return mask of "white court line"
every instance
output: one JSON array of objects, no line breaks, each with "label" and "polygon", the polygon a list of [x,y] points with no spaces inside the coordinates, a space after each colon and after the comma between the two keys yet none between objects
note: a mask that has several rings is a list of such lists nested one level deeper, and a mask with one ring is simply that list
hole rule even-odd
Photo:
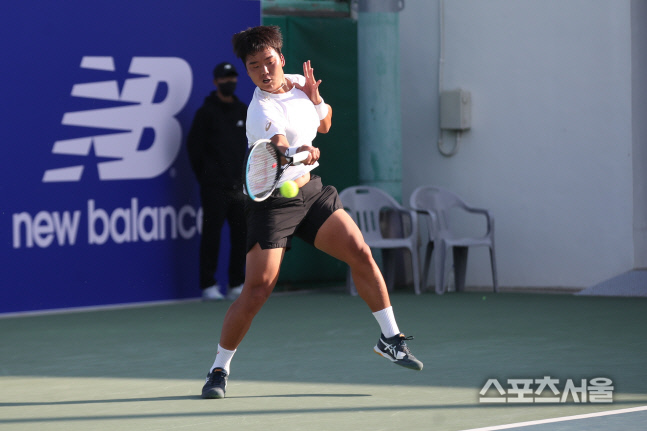
[{"label": "white court line", "polygon": [[164,300],[141,302],[126,303],[102,305],[72,307],[66,308],[50,309],[27,311],[0,313],[0,319],[6,318],[25,317],[64,314],[79,313],[99,311],[105,311],[156,306],[163,305],[169,305],[192,302],[196,302],[200,300],[200,298],[185,298],[187,299]]},{"label": "white court line", "polygon": [[[74,307],[12,312],[0,313],[0,319],[8,318],[25,317],[66,314],[92,312],[97,311],[106,311],[166,305],[170,305],[194,302],[201,302],[201,297],[188,298],[139,302],[112,304]],[[301,294],[307,294],[316,293],[318,289],[303,289],[303,290],[272,292],[272,296],[289,296]]]},{"label": "white court line", "polygon": [[502,425],[471,429],[463,431],[495,431],[528,426],[536,425],[559,422],[583,419],[606,416],[643,411],[647,411],[647,406],[616,410],[594,413],[555,418],[539,420]]}]

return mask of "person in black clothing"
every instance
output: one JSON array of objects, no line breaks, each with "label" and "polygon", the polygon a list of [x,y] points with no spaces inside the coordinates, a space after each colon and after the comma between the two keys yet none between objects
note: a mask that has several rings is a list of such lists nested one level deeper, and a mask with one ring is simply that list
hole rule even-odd
[{"label": "person in black clothing", "polygon": [[200,246],[200,286],[205,300],[225,299],[221,288],[214,275],[218,265],[221,232],[225,219],[229,222],[231,245],[228,273],[229,277],[228,296],[233,297],[240,295],[244,281],[244,269],[246,256],[246,227],[244,211],[244,196],[242,190],[242,171],[247,148],[246,125],[247,105],[238,99],[234,93],[237,82],[238,73],[232,64],[225,62],[217,65],[213,73],[216,90],[211,92],[196,113],[187,140],[187,147],[191,166],[199,184],[203,213],[202,235]]}]

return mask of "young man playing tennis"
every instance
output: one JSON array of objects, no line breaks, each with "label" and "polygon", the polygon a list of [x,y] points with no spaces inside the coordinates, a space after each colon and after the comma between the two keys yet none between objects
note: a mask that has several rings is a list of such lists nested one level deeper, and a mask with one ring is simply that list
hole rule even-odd
[{"label": "young man playing tennis", "polygon": [[384,279],[356,224],[343,208],[335,188],[331,186],[323,186],[319,177],[309,172],[317,166],[320,153],[312,144],[317,132],[327,133],[331,127],[332,109],[323,100],[319,92],[320,81],[316,80],[309,60],[303,66],[303,75],[285,75],[283,69],[285,62],[282,52],[282,36],[277,26],[259,26],[237,33],[232,40],[235,54],[242,60],[249,76],[257,87],[248,109],[247,124],[247,136],[249,144],[266,137],[289,155],[306,150],[309,154],[303,164],[288,167],[282,180],[294,180],[301,189],[295,198],[285,198],[276,193],[263,202],[246,201],[248,231],[245,284],[240,297],[229,307],[224,320],[217,354],[202,391],[202,398],[224,398],[231,360],[237,348],[250,327],[253,319],[270,295],[277,281],[280,267],[286,249],[290,248],[291,238],[295,235],[324,252],[348,264],[359,294],[372,311],[381,329],[381,335],[374,351],[396,364],[419,371],[424,365],[412,355],[406,344],[404,334],[400,333],[393,313]]}]

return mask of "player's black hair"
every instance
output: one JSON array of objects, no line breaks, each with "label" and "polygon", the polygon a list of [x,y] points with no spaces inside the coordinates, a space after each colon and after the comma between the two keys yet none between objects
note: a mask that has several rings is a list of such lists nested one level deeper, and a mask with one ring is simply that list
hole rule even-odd
[{"label": "player's black hair", "polygon": [[273,48],[280,56],[283,43],[283,39],[279,26],[256,26],[258,27],[249,28],[233,35],[232,40],[233,49],[236,56],[246,65],[246,58],[250,55],[255,54],[268,48]]}]

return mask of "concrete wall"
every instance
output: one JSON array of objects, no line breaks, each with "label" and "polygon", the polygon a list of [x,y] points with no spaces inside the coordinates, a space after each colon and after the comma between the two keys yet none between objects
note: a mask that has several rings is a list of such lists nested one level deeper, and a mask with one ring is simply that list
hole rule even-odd
[{"label": "concrete wall", "polygon": [[[439,0],[421,1],[409,0],[400,14],[403,153],[403,194],[405,201],[415,187],[424,184],[442,185],[458,193],[473,205],[487,207],[495,213],[500,285],[506,287],[587,287],[635,267],[634,188],[645,180],[639,165],[632,160],[632,153],[642,144],[637,141],[638,132],[645,133],[636,116],[638,109],[644,119],[644,98],[641,105],[632,104],[632,70],[635,86],[646,86],[636,80],[638,70],[632,68],[631,0],[445,0],[443,27]],[[443,89],[464,88],[472,93],[472,129],[464,134],[458,154],[448,158],[438,153],[438,100],[440,47],[444,43]],[[469,255],[467,285],[487,286],[491,283],[487,251],[478,249]],[[645,43],[641,52],[634,44],[634,54],[644,57]],[[450,145],[454,136],[445,132],[445,143]],[[645,40],[643,31],[633,42]],[[633,9],[645,10],[642,4]]]}]

